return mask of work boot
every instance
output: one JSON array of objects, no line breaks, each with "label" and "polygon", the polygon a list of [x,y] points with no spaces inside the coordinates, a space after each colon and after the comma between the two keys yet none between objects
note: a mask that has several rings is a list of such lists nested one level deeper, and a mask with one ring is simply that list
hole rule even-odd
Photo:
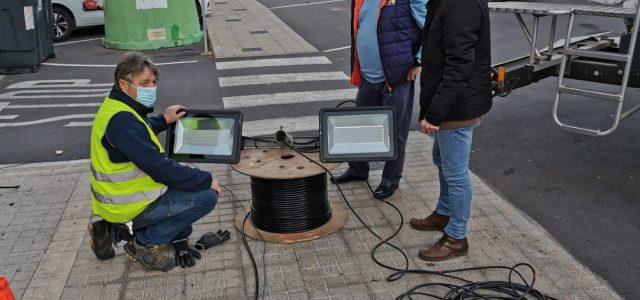
[{"label": "work boot", "polygon": [[146,270],[167,272],[175,267],[175,259],[173,251],[169,254],[167,249],[167,245],[141,245],[137,240],[137,238],[133,238],[125,244],[124,249],[130,258],[141,263]]},{"label": "work boot", "polygon": [[449,221],[449,216],[441,215],[435,212],[423,219],[412,218],[409,223],[412,228],[417,230],[426,231],[443,231]]},{"label": "work boot", "polygon": [[112,258],[116,255],[114,249],[112,245],[112,241],[109,223],[104,220],[100,220],[93,222],[89,222],[87,228],[89,235],[89,244],[96,257],[101,260],[107,260]]},{"label": "work boot", "polygon": [[443,234],[443,236],[433,245],[427,249],[419,250],[419,258],[426,261],[442,261],[450,259],[454,257],[461,256],[465,256],[468,251],[468,243],[466,237],[462,239],[455,239]]}]

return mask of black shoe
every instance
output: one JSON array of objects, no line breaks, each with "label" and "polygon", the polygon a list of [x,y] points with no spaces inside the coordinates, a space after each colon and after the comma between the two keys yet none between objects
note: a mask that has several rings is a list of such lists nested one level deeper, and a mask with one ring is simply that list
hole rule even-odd
[{"label": "black shoe", "polygon": [[397,190],[398,186],[398,184],[396,184],[386,181],[383,180],[373,193],[374,198],[379,199],[384,199],[390,197]]},{"label": "black shoe", "polygon": [[357,176],[352,173],[354,172],[350,170],[352,169],[349,169],[342,174],[336,177],[332,177],[331,176],[330,181],[334,184],[338,183],[339,184],[345,183],[353,181],[363,181],[368,179],[368,177],[367,176],[363,177]]},{"label": "black shoe", "polygon": [[112,258],[116,255],[112,245],[111,230],[108,222],[104,220],[94,222],[89,222],[88,227],[90,248],[91,248],[97,258],[101,260],[107,260]]},{"label": "black shoe", "polygon": [[144,246],[139,243],[135,237],[125,244],[124,249],[130,258],[141,263],[146,270],[167,272],[175,267],[175,258],[173,250],[169,254],[166,245],[148,245]]}]

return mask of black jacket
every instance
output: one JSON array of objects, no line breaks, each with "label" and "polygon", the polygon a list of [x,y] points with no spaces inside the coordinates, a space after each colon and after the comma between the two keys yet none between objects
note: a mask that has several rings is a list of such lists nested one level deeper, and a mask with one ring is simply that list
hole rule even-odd
[{"label": "black jacket", "polygon": [[420,119],[425,119],[431,124],[438,126],[444,121],[468,120],[485,114],[490,110],[492,105],[490,72],[491,64],[490,41],[490,26],[487,0],[429,0],[427,7],[427,17],[423,34],[423,69],[421,74]]},{"label": "black jacket", "polygon": [[[166,185],[170,188],[196,192],[209,189],[212,182],[211,174],[195,168],[184,166],[160,153],[158,148],[151,139],[147,130],[132,113],[123,111],[115,114],[108,123],[105,134],[102,140],[102,144],[107,151],[110,160],[115,163],[126,162],[130,161],[156,181]],[[122,102],[134,109],[137,113],[145,119],[155,133],[157,134],[167,129],[167,125],[162,115],[146,117],[154,109],[145,107],[114,87],[108,98]]]}]

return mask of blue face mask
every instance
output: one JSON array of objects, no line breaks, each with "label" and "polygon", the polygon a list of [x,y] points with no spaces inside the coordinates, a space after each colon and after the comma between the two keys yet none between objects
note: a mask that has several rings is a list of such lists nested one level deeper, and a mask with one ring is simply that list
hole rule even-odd
[{"label": "blue face mask", "polygon": [[128,82],[126,82],[130,85],[136,88],[136,90],[137,96],[135,100],[145,106],[149,108],[153,107],[156,101],[157,96],[157,92],[156,87],[138,87]]}]

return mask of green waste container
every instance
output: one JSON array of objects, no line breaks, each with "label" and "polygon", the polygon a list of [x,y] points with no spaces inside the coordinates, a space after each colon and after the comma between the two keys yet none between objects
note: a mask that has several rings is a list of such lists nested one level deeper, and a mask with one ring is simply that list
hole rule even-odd
[{"label": "green waste container", "polygon": [[0,73],[7,74],[7,73],[36,72],[40,63],[50,57],[54,57],[53,44],[53,22],[51,0],[0,0]]},{"label": "green waste container", "polygon": [[187,45],[201,42],[203,35],[199,23],[195,5],[195,1],[179,0],[106,0],[105,5],[105,36],[103,40],[103,45],[108,48],[127,50],[133,50],[154,49]]}]

